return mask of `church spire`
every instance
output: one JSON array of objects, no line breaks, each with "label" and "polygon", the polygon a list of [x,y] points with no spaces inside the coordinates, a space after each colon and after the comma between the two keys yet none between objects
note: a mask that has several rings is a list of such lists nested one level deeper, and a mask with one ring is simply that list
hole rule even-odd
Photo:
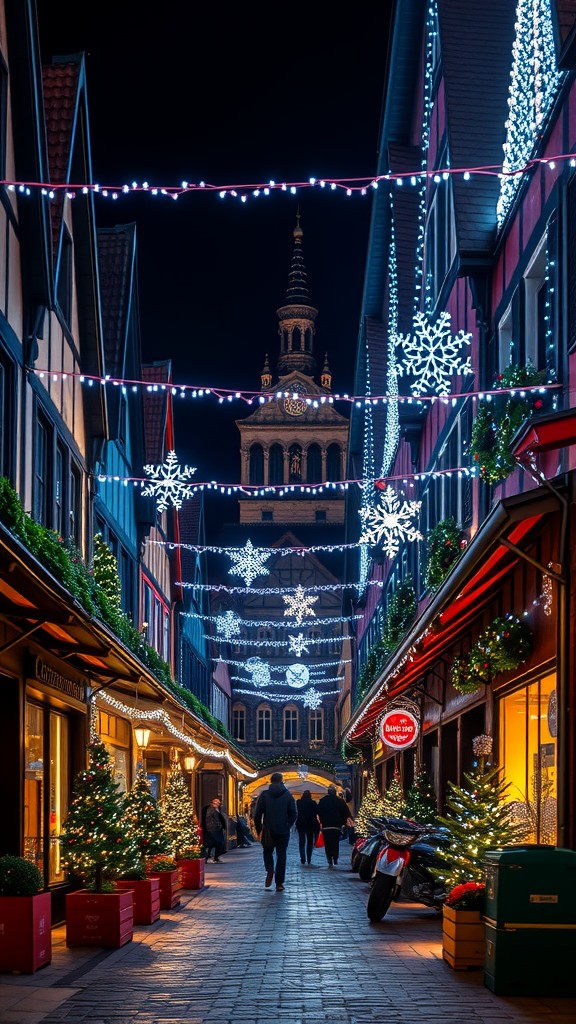
[{"label": "church spire", "polygon": [[270,387],[272,383],[272,376],[270,367],[268,354],[266,354],[263,368],[261,372],[261,385],[262,391]]},{"label": "church spire", "polygon": [[313,341],[315,330],[315,319],[319,311],[310,304],[302,244],[303,232],[300,223],[300,213],[298,209],[295,228],[293,232],[294,244],[285,302],[276,312],[279,320],[280,354],[277,367],[279,377],[297,370],[313,378],[316,368],[316,363],[313,350]]}]

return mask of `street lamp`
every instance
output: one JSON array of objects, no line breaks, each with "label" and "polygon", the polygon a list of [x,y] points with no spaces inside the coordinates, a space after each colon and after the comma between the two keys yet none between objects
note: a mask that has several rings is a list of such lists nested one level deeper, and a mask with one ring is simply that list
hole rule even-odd
[{"label": "street lamp", "polygon": [[184,767],[187,772],[192,772],[196,764],[196,760],[195,756],[191,755],[185,755],[184,760]]},{"label": "street lamp", "polygon": [[143,750],[147,748],[149,741],[151,733],[151,729],[144,727],[137,727],[134,731],[137,743],[139,748]]}]

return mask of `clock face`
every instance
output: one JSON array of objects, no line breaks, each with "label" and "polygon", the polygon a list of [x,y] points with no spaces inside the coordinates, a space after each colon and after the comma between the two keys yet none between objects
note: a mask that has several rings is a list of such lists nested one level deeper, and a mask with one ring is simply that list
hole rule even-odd
[{"label": "clock face", "polygon": [[302,384],[297,383],[292,390],[289,396],[284,401],[284,408],[287,413],[292,416],[300,416],[306,411],[306,402],[297,396],[305,392]]},{"label": "clock face", "polygon": [[304,664],[294,664],[289,666],[286,672],[286,683],[293,688],[300,689],[307,685],[309,678],[309,669]]}]

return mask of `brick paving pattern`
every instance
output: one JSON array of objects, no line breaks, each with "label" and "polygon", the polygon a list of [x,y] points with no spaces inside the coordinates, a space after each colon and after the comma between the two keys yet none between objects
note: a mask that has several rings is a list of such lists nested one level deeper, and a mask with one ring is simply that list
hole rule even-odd
[{"label": "brick paving pattern", "polygon": [[53,962],[33,975],[0,975],[0,1024],[270,1024],[503,1024],[576,1024],[576,999],[545,997],[498,997],[483,985],[483,971],[453,972],[441,958],[441,918],[433,911],[415,904],[395,904],[380,925],[370,925],[366,913],[368,886],[349,870],[350,847],[343,843],[338,868],[328,871],[323,850],[315,850],[313,866],[301,867],[295,838],[290,844],[285,892],[265,889],[261,847],[233,850],[224,856],[222,865],[207,865],[205,889],[184,892],[180,907],[164,912],[154,926],[136,926],[133,941],[119,950],[66,949],[64,927],[55,929]]}]

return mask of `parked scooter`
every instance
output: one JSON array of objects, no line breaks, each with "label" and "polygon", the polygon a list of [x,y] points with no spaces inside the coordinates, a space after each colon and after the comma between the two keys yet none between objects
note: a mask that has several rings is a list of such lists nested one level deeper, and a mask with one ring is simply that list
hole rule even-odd
[{"label": "parked scooter", "polygon": [[442,830],[420,825],[408,819],[386,818],[384,822],[383,835],[385,842],[376,859],[367,908],[367,913],[371,922],[379,922],[386,914],[392,901],[402,898],[441,910],[446,894],[444,887],[432,873],[431,868],[437,868],[442,865],[436,849],[446,837]]}]

